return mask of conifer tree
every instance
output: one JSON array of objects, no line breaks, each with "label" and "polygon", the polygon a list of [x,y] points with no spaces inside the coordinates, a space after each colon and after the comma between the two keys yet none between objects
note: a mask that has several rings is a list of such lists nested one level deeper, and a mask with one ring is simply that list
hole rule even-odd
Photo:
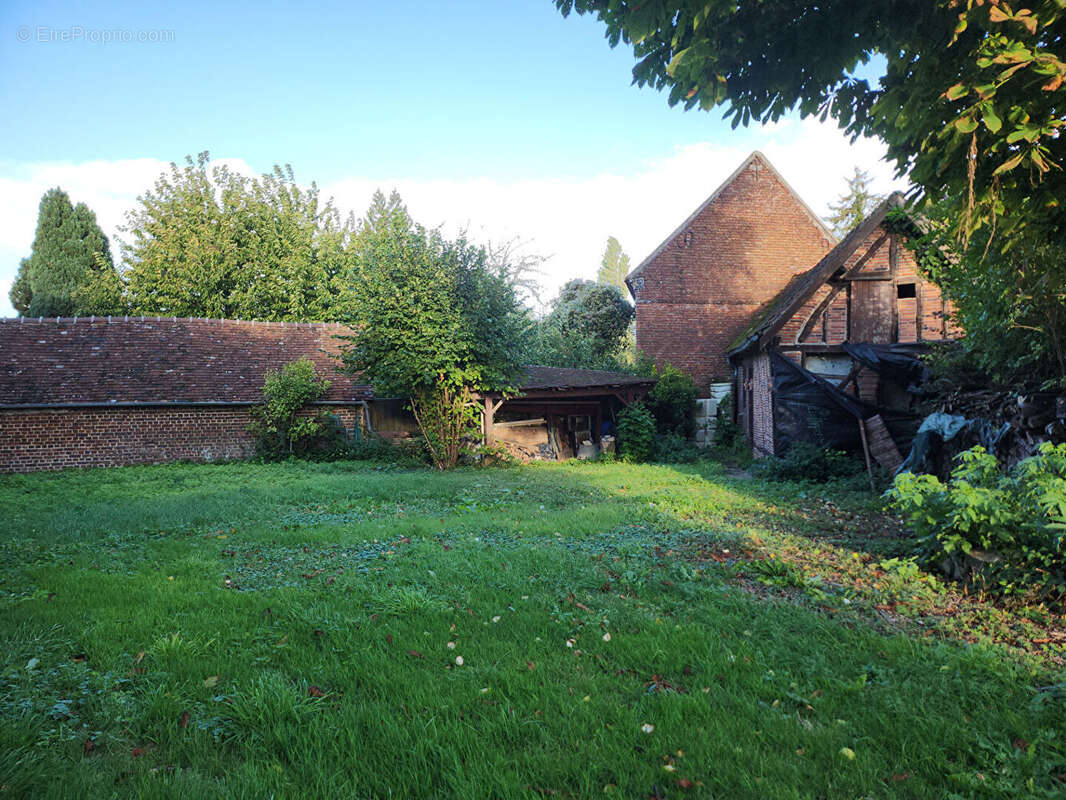
[{"label": "conifer tree", "polygon": [[628,255],[624,253],[618,240],[614,236],[609,236],[607,242],[605,250],[597,276],[597,282],[618,287],[626,295],[625,277],[630,270],[630,260]]},{"label": "conifer tree", "polygon": [[83,203],[72,205],[69,196],[58,187],[47,191],[41,199],[37,228],[31,256],[21,262],[18,276],[9,295],[14,306],[31,316],[66,316],[96,313],[96,309],[81,306],[79,291],[103,274],[115,272],[108,239],[98,224],[94,213]]},{"label": "conifer tree", "polygon": [[13,307],[20,314],[24,315],[28,314],[30,303],[32,297],[29,285],[28,267],[30,258],[22,258],[16,277],[9,291],[9,297]]},{"label": "conifer tree", "polygon": [[838,237],[842,238],[864,219],[884,198],[880,195],[873,193],[870,188],[871,178],[867,173],[856,166],[852,177],[847,180],[847,191],[841,195],[837,203],[830,205],[831,213],[827,219]]}]

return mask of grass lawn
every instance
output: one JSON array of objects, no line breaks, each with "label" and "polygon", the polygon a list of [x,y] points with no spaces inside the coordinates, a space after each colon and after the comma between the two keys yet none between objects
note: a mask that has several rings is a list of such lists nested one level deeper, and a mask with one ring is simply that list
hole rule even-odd
[{"label": "grass lawn", "polygon": [[439,473],[344,463],[187,465],[0,477],[0,795],[20,797],[603,797],[832,798],[1063,797],[1066,793],[1061,619],[1042,609],[1009,612],[964,596],[906,561],[907,540],[868,496],[730,477],[716,463],[693,467],[557,464]]}]

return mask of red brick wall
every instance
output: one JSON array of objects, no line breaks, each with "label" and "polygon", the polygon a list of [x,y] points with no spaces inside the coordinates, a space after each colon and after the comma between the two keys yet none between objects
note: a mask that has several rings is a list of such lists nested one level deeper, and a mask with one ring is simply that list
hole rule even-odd
[{"label": "red brick wall", "polygon": [[728,185],[634,277],[637,345],[661,364],[669,362],[693,375],[704,396],[712,379],[731,375],[732,371],[724,355],[734,340],[752,321],[763,305],[773,298],[795,273],[808,269],[830,249],[831,243],[824,231],[761,156],[756,156]]},{"label": "red brick wall", "polygon": [[667,362],[695,377],[701,397],[708,396],[712,379],[729,379],[733,371],[724,356],[731,343],[760,308],[760,304],[679,304],[651,303],[637,306],[637,345],[654,358],[660,367]]},{"label": "red brick wall", "polygon": [[[253,439],[246,429],[251,420],[249,407],[139,407],[33,410],[0,410],[0,472],[27,472],[75,467],[106,466],[159,463],[178,460],[210,461],[245,458],[252,454]],[[325,406],[326,410],[339,416],[348,430],[356,424],[357,408]]]}]

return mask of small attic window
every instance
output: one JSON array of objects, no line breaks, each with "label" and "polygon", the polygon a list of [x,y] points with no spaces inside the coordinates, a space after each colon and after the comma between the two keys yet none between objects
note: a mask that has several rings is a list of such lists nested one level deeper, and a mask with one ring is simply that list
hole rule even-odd
[{"label": "small attic window", "polygon": [[910,298],[916,298],[916,283],[902,283],[897,285],[897,296],[899,299]]}]

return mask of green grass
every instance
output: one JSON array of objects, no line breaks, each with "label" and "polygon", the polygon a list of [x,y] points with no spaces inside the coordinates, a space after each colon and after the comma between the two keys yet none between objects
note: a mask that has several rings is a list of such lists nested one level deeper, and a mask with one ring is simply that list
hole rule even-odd
[{"label": "green grass", "polygon": [[959,595],[906,560],[908,542],[868,497],[840,491],[728,478],[715,464],[686,467],[569,464],[439,472],[341,464],[179,465],[0,477],[0,795],[20,797],[715,797],[719,798],[1062,797],[1066,779],[1059,617],[1044,609],[1007,611]]}]

